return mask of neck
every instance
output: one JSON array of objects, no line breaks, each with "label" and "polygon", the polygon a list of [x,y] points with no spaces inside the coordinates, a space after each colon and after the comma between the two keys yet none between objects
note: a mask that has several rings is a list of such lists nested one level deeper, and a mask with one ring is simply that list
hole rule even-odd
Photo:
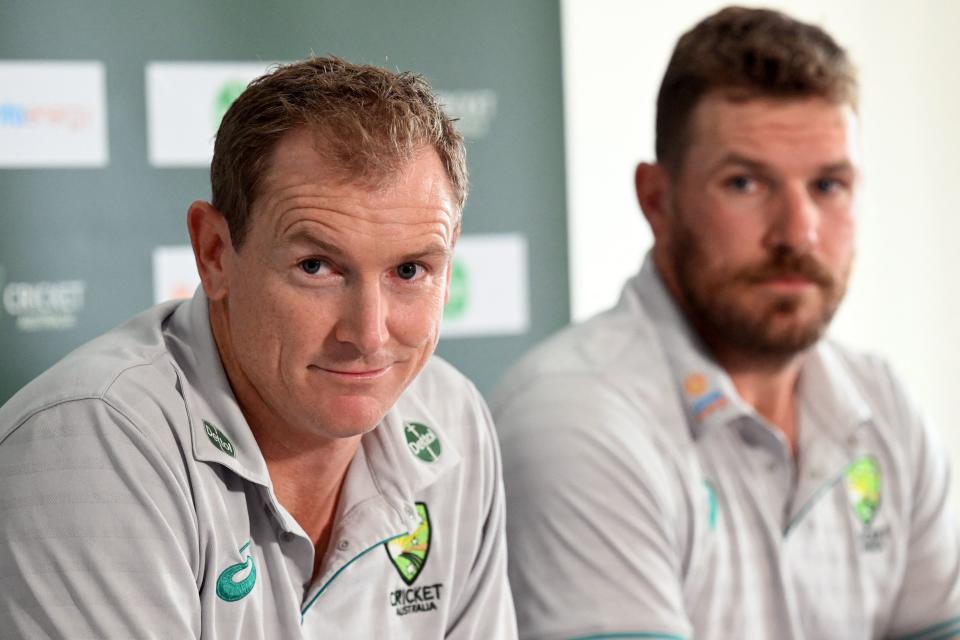
[{"label": "neck", "polygon": [[721,349],[713,349],[714,355],[719,363],[728,374],[741,398],[758,412],[763,418],[782,433],[793,452],[797,451],[796,406],[796,388],[803,360],[802,353],[787,360],[763,361],[737,354],[725,352]]},{"label": "neck", "polygon": [[225,301],[211,301],[210,306],[210,319],[211,329],[226,375],[242,412],[264,457],[277,499],[311,538],[315,548],[314,575],[318,571],[329,543],[341,491],[348,468],[358,449],[362,436],[343,438],[322,438],[315,433],[288,423],[272,410],[240,367],[232,348]]}]

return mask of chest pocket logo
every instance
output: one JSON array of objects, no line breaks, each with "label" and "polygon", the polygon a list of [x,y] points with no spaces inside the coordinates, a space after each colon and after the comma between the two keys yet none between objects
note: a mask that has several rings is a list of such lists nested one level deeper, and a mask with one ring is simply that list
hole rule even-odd
[{"label": "chest pocket logo", "polygon": [[429,554],[431,539],[431,524],[426,504],[422,502],[417,502],[416,507],[421,521],[412,534],[395,538],[385,543],[386,550],[391,561],[403,580],[408,586],[413,584],[424,568]]},{"label": "chest pocket logo", "polygon": [[[256,582],[257,574],[256,566],[252,555],[248,554],[244,562],[233,564],[219,574],[216,585],[216,592],[218,597],[227,602],[232,602],[242,599],[251,592]],[[241,555],[251,545],[249,541],[239,549]]]},{"label": "chest pocket logo", "polygon": [[846,473],[850,498],[854,511],[861,522],[866,526],[871,525],[881,504],[881,472],[877,462],[873,457],[866,456],[858,459],[851,464]]}]

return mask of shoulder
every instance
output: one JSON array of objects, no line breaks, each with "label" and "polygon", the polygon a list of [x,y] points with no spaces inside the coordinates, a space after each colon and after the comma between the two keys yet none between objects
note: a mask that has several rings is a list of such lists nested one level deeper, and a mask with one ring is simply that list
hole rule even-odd
[{"label": "shoulder", "polygon": [[176,368],[165,346],[161,327],[164,319],[172,310],[173,305],[161,305],[145,312],[75,350],[23,388],[0,408],[0,445],[17,433],[17,439],[40,437],[30,432],[46,425],[70,430],[75,433],[97,431],[104,437],[116,436],[155,439],[158,435],[170,438],[170,422],[172,416],[186,416],[185,404],[179,391]]},{"label": "shoulder", "polygon": [[401,396],[395,408],[403,419],[423,419],[445,439],[455,443],[458,448],[469,450],[475,447],[488,448],[492,439],[492,425],[486,403],[473,383],[453,366],[438,356],[433,356],[427,364]]},{"label": "shoulder", "polygon": [[906,385],[887,360],[878,354],[856,350],[831,340],[826,340],[818,348],[821,359],[826,369],[834,373],[844,382],[851,384],[856,394],[867,406],[878,427],[893,428],[904,436],[903,429],[919,420],[919,410]]},{"label": "shoulder", "polygon": [[506,374],[491,396],[491,407],[502,440],[542,435],[579,440],[615,442],[659,439],[686,441],[685,424],[668,365],[653,322],[641,310],[618,307],[558,333],[520,359]]}]

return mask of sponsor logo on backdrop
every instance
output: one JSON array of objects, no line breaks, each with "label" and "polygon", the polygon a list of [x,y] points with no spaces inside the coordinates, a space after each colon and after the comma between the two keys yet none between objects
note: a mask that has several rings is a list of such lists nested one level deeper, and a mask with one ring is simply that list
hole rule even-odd
[{"label": "sponsor logo on backdrop", "polygon": [[437,92],[440,103],[444,106],[446,113],[451,117],[457,119],[456,125],[459,132],[468,140],[477,140],[485,137],[488,133],[497,111],[497,95],[495,91],[487,89],[478,89],[474,90],[442,90]]},{"label": "sponsor logo on backdrop", "polygon": [[17,328],[24,332],[68,330],[76,326],[78,316],[84,308],[86,283],[81,280],[26,282],[14,282],[4,283],[0,272],[0,286],[2,286],[2,302],[4,311],[15,319]]},{"label": "sponsor logo on backdrop", "polygon": [[157,304],[171,300],[191,298],[200,282],[191,246],[186,244],[176,246],[162,246],[154,248],[152,257],[154,294],[154,303]]},{"label": "sponsor logo on backdrop", "polygon": [[253,62],[216,63],[172,62],[149,62],[145,69],[149,158],[152,165],[163,167],[208,167],[211,160],[215,135],[224,114],[232,103],[252,80],[266,72],[273,63]]},{"label": "sponsor logo on backdrop", "polygon": [[108,163],[105,74],[103,64],[96,62],[0,61],[0,167],[102,167]]},{"label": "sponsor logo on backdrop", "polygon": [[451,276],[450,293],[444,315],[441,334],[443,338],[493,335],[514,335],[526,332],[529,326],[527,244],[525,236],[513,233],[500,234],[466,234],[457,241]]}]

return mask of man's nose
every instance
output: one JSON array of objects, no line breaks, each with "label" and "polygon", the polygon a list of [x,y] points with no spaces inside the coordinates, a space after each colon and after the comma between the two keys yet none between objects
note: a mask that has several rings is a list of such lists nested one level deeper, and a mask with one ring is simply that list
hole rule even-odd
[{"label": "man's nose", "polygon": [[789,248],[800,254],[807,253],[813,249],[819,241],[821,213],[816,202],[804,185],[788,185],[783,191],[771,213],[771,218],[765,238],[765,244],[770,248]]},{"label": "man's nose", "polygon": [[345,308],[341,310],[340,317],[335,334],[337,340],[342,343],[353,344],[362,355],[373,355],[384,346],[389,338],[386,324],[387,302],[378,282],[363,282],[356,284],[351,293],[343,298]]}]

